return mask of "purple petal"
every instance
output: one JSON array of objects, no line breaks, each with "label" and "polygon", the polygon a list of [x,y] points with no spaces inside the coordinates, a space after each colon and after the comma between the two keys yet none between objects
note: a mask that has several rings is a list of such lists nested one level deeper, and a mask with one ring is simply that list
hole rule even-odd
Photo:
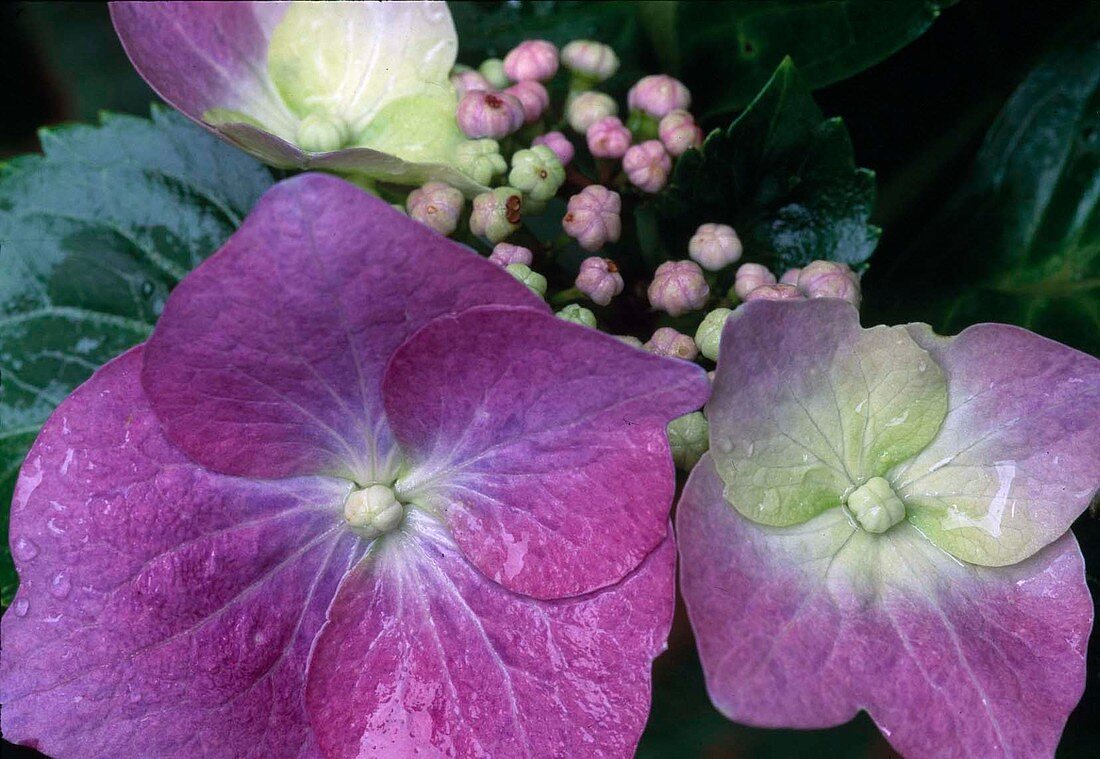
[{"label": "purple petal", "polygon": [[723,499],[723,485],[708,454],[694,470],[679,507],[677,522],[683,574],[682,589],[696,636],[712,701],[730,719],[759,726],[810,728],[840,724],[866,709],[898,751],[908,756],[1052,756],[1066,719],[1084,689],[1085,649],[1093,614],[1080,552],[1070,533],[1018,565],[993,569],[963,564],[940,551],[906,521],[880,536],[855,530],[839,509],[832,509],[797,527],[769,528],[747,520]]},{"label": "purple petal", "polygon": [[56,756],[316,756],[302,699],[308,653],[341,577],[362,552],[354,536],[342,528],[341,505],[349,485],[336,480],[309,477],[263,483],[213,474],[194,465],[165,439],[138,382],[143,353],[139,347],[105,366],[61,405],[44,427],[22,470],[11,515],[11,537],[22,585],[4,618],[0,681],[3,735]]},{"label": "purple petal", "polygon": [[632,756],[649,710],[651,661],[664,649],[673,611],[674,548],[669,536],[638,570],[619,585],[579,599],[549,603],[516,596],[487,579],[464,559],[442,525],[421,512],[412,512],[407,521],[407,532],[371,551],[341,587],[310,660],[307,706],[320,746],[328,757],[409,756]]},{"label": "purple petal", "polygon": [[311,174],[284,181],[268,192],[226,246],[186,278],[173,293],[147,347],[143,385],[171,440],[199,463],[227,474],[268,477],[331,473],[366,482],[384,479],[392,465],[392,440],[383,417],[379,389],[383,367],[396,347],[429,319],[480,304],[500,303],[546,309],[545,304],[509,275],[471,251],[436,234],[347,182],[329,176]]},{"label": "purple petal", "polygon": [[1018,562],[1062,535],[1096,495],[1100,470],[1100,360],[1016,327],[983,323],[949,339],[936,336],[924,325],[911,325],[910,333],[944,369],[949,381],[949,413],[937,437],[923,452],[891,474],[899,494],[912,507],[910,521],[939,545],[965,561],[996,566]]},{"label": "purple petal", "polygon": [[395,353],[383,385],[386,412],[403,451],[418,465],[399,483],[415,501],[422,496],[444,516],[465,556],[479,569],[509,589],[543,599],[581,594],[614,583],[638,565],[663,539],[676,480],[664,428],[671,419],[700,407],[709,390],[703,369],[683,361],[654,357],[593,330],[529,310],[482,308],[426,326]]}]

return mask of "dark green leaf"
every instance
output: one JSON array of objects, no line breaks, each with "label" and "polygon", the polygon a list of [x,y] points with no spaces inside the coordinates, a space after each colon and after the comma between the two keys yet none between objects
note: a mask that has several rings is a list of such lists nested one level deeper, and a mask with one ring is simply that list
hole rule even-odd
[{"label": "dark green leaf", "polygon": [[916,242],[874,289],[874,304],[884,308],[883,317],[891,320],[915,318],[928,321],[941,332],[952,333],[978,321],[1012,322],[1095,354],[1100,354],[1100,38],[1095,27],[1042,60],[1012,96],[985,139],[969,181],[929,233]]},{"label": "dark green leaf", "polygon": [[[17,471],[41,424],[56,405],[101,364],[147,337],[171,289],[192,267],[219,248],[274,179],[265,167],[173,112],[154,108],[151,121],[131,116],[105,115],[100,126],[65,126],[41,132],[44,155],[22,156],[0,167],[0,450],[0,507],[5,537],[8,508]],[[16,581],[5,539],[0,555],[0,601],[8,602]]]},{"label": "dark green leaf", "polygon": [[666,69],[684,79],[693,90],[697,112],[706,115],[725,113],[743,107],[750,101],[784,57],[791,57],[812,89],[847,78],[879,62],[921,35],[934,21],[942,9],[956,0],[736,0],[725,2],[708,1],[645,2],[642,13],[643,24]]},{"label": "dark green leaf", "polygon": [[686,253],[688,240],[700,223],[723,222],[735,227],[744,244],[744,260],[765,263],[778,273],[819,258],[860,266],[870,257],[880,231],[867,223],[875,198],[874,174],[856,167],[847,131],[840,119],[825,119],[790,60],[785,60],[749,108],[725,130],[717,130],[707,137],[701,151],[690,151],[679,159],[667,189],[639,216],[639,234],[651,265],[669,257],[682,258]]}]

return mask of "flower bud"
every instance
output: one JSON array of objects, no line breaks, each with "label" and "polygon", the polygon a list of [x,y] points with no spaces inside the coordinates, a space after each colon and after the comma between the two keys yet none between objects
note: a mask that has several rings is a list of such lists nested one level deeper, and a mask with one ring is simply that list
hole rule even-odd
[{"label": "flower bud", "polygon": [[441,182],[430,182],[409,193],[406,203],[408,214],[411,218],[422,223],[443,235],[450,235],[456,230],[464,201],[462,192]]},{"label": "flower bud", "polygon": [[698,350],[693,340],[686,335],[681,333],[670,327],[661,327],[655,331],[649,341],[642,346],[648,351],[657,355],[688,360],[693,360],[698,354]]},{"label": "flower bud", "polygon": [[727,308],[719,308],[711,311],[704,317],[695,334],[695,342],[703,356],[714,361],[718,360],[721,335],[727,319],[733,312]]},{"label": "flower bud", "polygon": [[550,42],[543,40],[528,40],[521,43],[510,51],[505,57],[503,63],[504,71],[508,78],[515,82],[530,80],[543,81],[551,79],[557,71],[559,63],[557,48]]},{"label": "flower bud", "polygon": [[589,185],[568,200],[567,211],[562,223],[564,231],[577,240],[581,247],[590,252],[598,250],[606,243],[617,241],[621,234],[621,202],[619,194],[600,185]]},{"label": "flower bud", "polygon": [[515,96],[508,94],[473,90],[465,94],[459,102],[456,113],[457,123],[463,133],[472,138],[500,138],[512,134],[524,124],[524,108]]},{"label": "flower bud", "polygon": [[604,81],[614,75],[618,70],[620,63],[618,57],[612,48],[599,42],[587,40],[576,40],[567,44],[561,51],[561,60],[565,67],[574,73],[582,76],[593,83],[598,83]]},{"label": "flower bud", "polygon": [[623,157],[623,168],[632,184],[645,192],[655,193],[661,190],[667,182],[671,167],[671,159],[659,140],[650,140],[628,148]]},{"label": "flower bud", "polygon": [[631,144],[632,138],[630,130],[626,128],[618,118],[613,116],[608,116],[601,119],[589,127],[586,133],[586,139],[588,147],[593,156],[600,158],[618,159],[624,156]]},{"label": "flower bud", "polygon": [[456,166],[463,172],[482,185],[487,185],[491,182],[493,177],[504,173],[507,169],[507,163],[500,153],[499,145],[495,140],[489,139],[467,141],[456,148]]},{"label": "flower bud", "polygon": [[326,114],[320,111],[314,111],[305,117],[298,126],[296,134],[296,142],[299,148],[308,152],[329,152],[338,150],[346,145],[350,137],[350,130],[347,122],[337,116]]},{"label": "flower bud", "polygon": [[765,284],[754,289],[746,295],[744,299],[746,302],[756,300],[802,300],[806,298],[797,287],[785,284]]},{"label": "flower bud", "polygon": [[569,98],[566,107],[566,118],[571,127],[579,133],[585,134],[591,126],[605,117],[618,115],[618,107],[614,99],[605,93],[593,91],[587,91]]},{"label": "flower bud", "polygon": [[648,298],[654,308],[665,311],[674,317],[705,307],[710,292],[702,271],[698,265],[691,261],[666,261],[657,268],[654,278],[648,289]]},{"label": "flower bud", "polygon": [[565,171],[553,150],[543,144],[529,149],[519,150],[514,154],[508,180],[511,185],[521,190],[536,201],[544,201],[553,197],[565,179]]},{"label": "flower bud", "polygon": [[344,504],[344,516],[349,526],[365,537],[373,539],[393,530],[404,520],[405,508],[397,499],[393,490],[385,485],[376,484],[366,488],[353,490],[347,497]]},{"label": "flower bud", "polygon": [[498,187],[489,192],[478,195],[474,198],[470,222],[470,230],[476,235],[486,237],[490,242],[498,243],[520,227],[522,200],[519,191],[511,187]]},{"label": "flower bud", "polygon": [[667,433],[673,460],[676,466],[684,471],[691,471],[709,448],[709,425],[703,414],[697,411],[677,418],[668,424]]},{"label": "flower bud", "polygon": [[637,110],[630,110],[629,115],[627,119],[626,126],[630,131],[635,142],[642,142],[659,138],[659,120],[645,112]]},{"label": "flower bud", "polygon": [[497,58],[488,58],[479,65],[478,71],[486,80],[490,84],[492,89],[500,90],[508,86],[510,82],[504,70],[504,66],[503,61]]},{"label": "flower bud", "polygon": [[736,273],[733,289],[738,299],[745,300],[748,294],[757,288],[766,285],[772,285],[776,284],[776,279],[767,267],[756,263],[747,263],[740,266]]},{"label": "flower bud", "polygon": [[621,293],[624,287],[624,280],[615,262],[611,259],[594,256],[586,259],[581,263],[579,273],[575,281],[575,287],[598,305],[607,306],[614,297]]},{"label": "flower bud", "polygon": [[779,279],[779,283],[784,284],[797,285],[799,274],[800,276],[801,269],[797,268],[792,268],[785,272]]},{"label": "flower bud", "polygon": [[524,123],[529,124],[538,121],[549,106],[550,99],[546,88],[537,81],[525,80],[505,89],[504,92],[513,96],[520,102],[524,113]]},{"label": "flower bud", "polygon": [[701,128],[696,124],[692,115],[684,110],[678,109],[670,112],[661,119],[658,128],[659,138],[669,153],[674,157],[678,157],[691,148],[697,148],[701,146],[703,141],[703,134]]},{"label": "flower bud", "polygon": [[534,138],[532,145],[544,145],[550,148],[555,154],[563,167],[569,164],[575,154],[575,149],[572,143],[562,132],[556,131],[552,131]]},{"label": "flower bud", "polygon": [[533,255],[531,250],[522,246],[502,242],[496,244],[488,259],[492,262],[502,267],[517,263],[530,266],[533,260]]},{"label": "flower bud", "polygon": [[525,285],[534,293],[540,297],[544,297],[547,289],[547,281],[545,277],[537,272],[533,271],[528,265],[520,263],[515,263],[505,266],[506,270],[519,281]]},{"label": "flower bud", "polygon": [[644,345],[641,340],[631,335],[611,335],[621,342],[626,345],[636,348],[644,349]]},{"label": "flower bud", "polygon": [[592,311],[578,304],[570,304],[556,314],[557,317],[567,321],[593,328],[597,326],[596,317]]},{"label": "flower bud", "polygon": [[733,228],[726,225],[714,223],[707,223],[700,226],[689,241],[689,257],[708,271],[717,271],[740,259],[742,252],[742,245]]},{"label": "flower bud", "polygon": [[691,102],[690,92],[684,84],[671,76],[660,74],[643,77],[628,91],[628,104],[630,109],[642,111],[658,119],[662,118],[677,109],[687,109]]},{"label": "flower bud", "polygon": [[471,91],[478,90],[489,92],[495,89],[483,75],[476,71],[464,68],[462,71],[457,70],[450,75],[450,80],[456,91],[458,97],[461,98],[467,93]]},{"label": "flower bud", "polygon": [[827,261],[814,261],[802,269],[798,275],[797,286],[809,298],[831,297],[846,300],[858,309],[861,299],[858,277],[844,264]]}]

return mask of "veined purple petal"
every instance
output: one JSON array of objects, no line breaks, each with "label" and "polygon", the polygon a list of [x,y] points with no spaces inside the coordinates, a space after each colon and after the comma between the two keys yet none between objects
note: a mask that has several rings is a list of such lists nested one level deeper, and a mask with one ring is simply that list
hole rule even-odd
[{"label": "veined purple petal", "polygon": [[1010,567],[988,568],[960,563],[903,522],[881,536],[857,530],[837,508],[797,526],[773,528],[752,523],[724,500],[722,482],[708,453],[692,473],[677,513],[677,532],[681,551],[682,589],[697,640],[712,701],[730,719],[758,726],[813,728],[841,724],[866,709],[895,748],[908,757],[979,757],[1052,755],[1068,715],[1084,690],[1086,644],[1093,616],[1081,555],[1072,534],[1067,534],[1023,562]]},{"label": "veined purple petal", "polygon": [[585,756],[632,757],[649,712],[651,660],[663,650],[673,612],[674,549],[671,536],[631,575],[616,587],[575,599],[545,603],[514,595],[485,577],[464,559],[442,525],[424,513],[411,513],[404,533],[372,550],[341,586],[311,659],[306,701],[320,747],[331,758],[438,756],[503,756],[514,757]]},{"label": "veined purple petal", "polygon": [[349,485],[338,480],[316,477],[263,482],[216,475],[195,465],[166,440],[139,384],[142,351],[138,347],[105,366],[61,404],[45,426],[23,467],[11,515],[11,535],[21,586],[3,620],[0,689],[3,735],[57,757],[190,756],[317,756],[302,701],[308,653],[342,576],[363,552],[355,536],[342,527],[341,506]]},{"label": "veined purple petal", "polygon": [[382,479],[392,465],[393,441],[383,417],[379,387],[386,360],[406,338],[430,319],[481,304],[498,303],[548,310],[544,303],[506,273],[471,251],[436,234],[347,182],[326,175],[308,174],[284,181],[268,192],[225,246],[184,280],[173,293],[146,349],[143,385],[170,439],[196,461],[217,471],[245,476],[278,477],[326,472],[366,482]]},{"label": "veined purple petal", "polygon": [[491,578],[514,591],[541,598],[558,598],[587,592],[612,584],[632,570],[663,540],[676,480],[664,428],[670,420],[701,406],[709,386],[701,368],[683,361],[655,357],[593,330],[533,311],[510,308],[481,308],[428,324],[395,353],[382,386],[386,412],[401,448],[417,466],[398,483],[415,501],[422,496],[443,516],[467,558]]}]

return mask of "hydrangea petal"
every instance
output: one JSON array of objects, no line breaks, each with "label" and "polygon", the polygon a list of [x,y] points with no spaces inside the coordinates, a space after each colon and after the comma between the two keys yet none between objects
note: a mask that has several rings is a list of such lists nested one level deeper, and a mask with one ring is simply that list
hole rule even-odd
[{"label": "hydrangea petal", "polygon": [[694,470],[678,509],[677,524],[682,561],[682,590],[695,633],[712,701],[730,719],[758,726],[812,728],[840,724],[866,709],[898,752],[908,756],[1052,756],[1066,719],[1084,689],[1086,645],[1093,613],[1080,552],[1070,533],[1018,565],[994,569],[963,564],[934,546],[906,521],[881,536],[854,529],[839,509],[830,510],[797,527],[776,528],[759,525],[743,517],[724,500],[722,482],[709,455]]},{"label": "hydrangea petal", "polygon": [[417,465],[399,484],[415,500],[424,496],[445,519],[467,558],[488,576],[512,590],[540,598],[555,598],[588,592],[620,580],[663,540],[676,480],[664,428],[671,419],[701,406],[709,389],[703,369],[684,361],[658,358],[591,329],[528,310],[485,307],[427,325],[395,353],[382,386],[386,412],[399,443]]},{"label": "hydrangea petal", "polygon": [[911,325],[910,332],[945,370],[949,378],[950,410],[939,435],[924,451],[890,475],[909,509],[910,521],[941,547],[967,562],[998,566],[1020,561],[1063,534],[1096,495],[1100,465],[1100,360],[1016,327],[984,323],[970,328],[953,338],[939,338],[926,325]]},{"label": "hydrangea petal", "polygon": [[279,477],[326,472],[369,483],[392,469],[392,440],[383,417],[379,387],[384,366],[394,349],[421,325],[435,317],[485,303],[502,303],[548,310],[544,303],[509,275],[471,251],[436,234],[347,182],[315,173],[286,180],[269,191],[226,245],[184,280],[172,294],[147,346],[143,384],[169,438],[199,463],[231,475]]},{"label": "hydrangea petal", "polygon": [[663,649],[671,624],[674,598],[674,550],[671,536],[631,575],[619,585],[581,598],[549,603],[518,597],[486,578],[462,557],[443,525],[423,512],[409,514],[406,531],[367,555],[341,587],[311,659],[306,703],[322,750],[333,759],[381,756],[632,756],[649,710],[651,662]]},{"label": "hydrangea petal", "polygon": [[165,439],[140,387],[141,348],[137,348],[104,367],[60,406],[44,427],[21,472],[11,516],[11,536],[22,585],[4,617],[0,678],[3,735],[9,740],[31,744],[52,756],[316,756],[303,703],[306,661],[341,577],[363,552],[356,538],[342,527],[341,506],[349,484],[323,477],[262,482],[216,475],[195,465]]},{"label": "hydrangea petal", "polygon": [[727,486],[727,498],[743,514],[763,524],[784,525],[800,523],[825,510],[840,505],[848,490],[920,451],[934,437],[946,413],[947,393],[943,373],[925,350],[915,343],[903,327],[877,327],[861,331],[856,309],[837,299],[815,299],[796,302],[761,301],[744,304],[727,320],[722,339],[722,354],[738,356],[738,360],[719,362],[711,401],[707,410],[716,465]]}]

